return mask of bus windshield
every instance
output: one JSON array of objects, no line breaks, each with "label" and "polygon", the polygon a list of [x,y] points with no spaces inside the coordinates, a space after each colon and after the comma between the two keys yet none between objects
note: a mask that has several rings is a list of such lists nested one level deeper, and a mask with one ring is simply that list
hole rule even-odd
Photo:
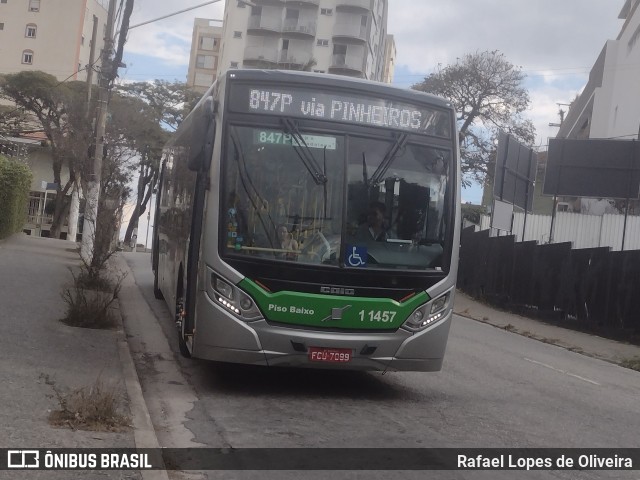
[{"label": "bus windshield", "polygon": [[452,165],[452,151],[424,144],[412,143],[405,133],[383,139],[345,134],[255,126],[229,126],[225,167],[223,174],[223,201],[220,227],[226,240],[221,245],[222,255],[241,255],[283,262],[293,262],[347,268],[412,269],[441,269],[449,211],[445,208]]}]

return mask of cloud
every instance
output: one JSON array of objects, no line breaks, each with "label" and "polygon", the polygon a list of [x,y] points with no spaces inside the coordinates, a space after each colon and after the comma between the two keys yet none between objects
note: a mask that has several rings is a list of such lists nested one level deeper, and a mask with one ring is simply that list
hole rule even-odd
[{"label": "cloud", "polygon": [[[185,76],[188,63],[191,44],[194,19],[199,18],[222,19],[224,7],[224,0],[215,4],[202,7],[131,29],[128,38],[125,50],[128,54],[144,55],[156,59],[166,65],[185,66]],[[197,0],[181,1],[179,4],[173,0],[136,0],[130,23],[134,25],[159,18],[163,16],[205,3]]]},{"label": "cloud", "polygon": [[393,34],[398,45],[398,64],[407,65],[412,71],[431,72],[439,63],[448,64],[467,53],[486,50],[500,50],[510,61],[526,70],[541,70],[560,71],[569,67],[591,67],[607,38],[615,38],[623,23],[617,17],[624,0],[537,0],[533,2],[520,2],[500,0],[449,0],[445,2],[430,0],[390,0],[388,31]]}]

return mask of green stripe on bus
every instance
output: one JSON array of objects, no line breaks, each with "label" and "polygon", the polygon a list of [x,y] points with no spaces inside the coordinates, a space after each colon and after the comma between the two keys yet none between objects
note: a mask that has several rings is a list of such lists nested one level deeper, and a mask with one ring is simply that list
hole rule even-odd
[{"label": "green stripe on bus", "polygon": [[251,296],[261,309],[267,320],[292,325],[322,328],[357,330],[397,330],[417,308],[431,299],[424,291],[401,303],[391,299],[326,295],[286,291],[275,293],[268,292],[249,279],[245,279],[237,285]]}]

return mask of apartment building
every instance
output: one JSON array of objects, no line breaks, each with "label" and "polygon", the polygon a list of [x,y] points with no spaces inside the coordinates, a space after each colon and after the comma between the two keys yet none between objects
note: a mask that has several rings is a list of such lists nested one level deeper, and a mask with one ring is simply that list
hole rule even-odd
[{"label": "apartment building", "polygon": [[[54,76],[60,81],[71,80],[86,81],[90,56],[94,24],[96,28],[95,69],[100,67],[99,61],[106,31],[108,0],[0,0],[0,74],[16,73],[23,71],[43,71]],[[49,148],[42,145],[43,136],[35,132],[18,138],[7,138],[0,135],[0,154],[23,157],[32,170],[33,176],[24,231],[29,234],[47,236],[52,222],[51,201],[55,194]],[[62,238],[69,234],[69,240],[76,240],[75,229],[66,224],[62,228]],[[69,179],[68,171],[64,166],[61,175],[63,183]],[[98,75],[92,75],[92,81],[96,84]]]},{"label": "apartment building", "polygon": [[97,23],[96,59],[98,59],[103,44],[106,27],[108,0],[0,0],[0,74],[13,73],[28,70],[39,70],[53,75],[60,80],[86,80],[90,55],[94,18]]},{"label": "apartment building", "polygon": [[231,68],[270,68],[303,69],[381,81],[385,80],[385,62],[387,50],[387,26],[388,0],[253,0],[250,5],[243,0],[227,0],[225,8],[221,55],[219,73]]},{"label": "apartment building", "polygon": [[220,49],[223,29],[219,21],[200,18],[194,19],[194,25],[187,79],[187,86],[198,92],[204,93],[213,82],[217,76],[220,57]]},{"label": "apartment building", "polygon": [[640,97],[637,92],[640,81],[640,14],[640,0],[626,0],[618,16],[624,22],[617,38],[606,42],[590,72],[589,81],[578,98],[574,100],[568,113],[561,126],[557,138],[606,138],[637,139],[640,125]]}]

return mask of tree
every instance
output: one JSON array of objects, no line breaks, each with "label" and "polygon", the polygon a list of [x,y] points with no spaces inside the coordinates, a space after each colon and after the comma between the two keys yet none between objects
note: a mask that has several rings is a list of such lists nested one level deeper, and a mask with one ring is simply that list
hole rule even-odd
[{"label": "tree", "polygon": [[200,98],[200,94],[188,89],[185,83],[157,80],[153,82],[141,82],[119,86],[118,90],[130,103],[131,107],[140,110],[148,121],[143,128],[138,127],[137,132],[133,135],[140,141],[139,148],[140,158],[136,205],[132,213],[124,238],[125,243],[130,243],[134,228],[138,226],[139,217],[145,213],[152,194],[158,179],[163,144],[168,140],[169,133],[166,129],[175,130]]},{"label": "tree", "polygon": [[[39,71],[24,71],[14,74],[8,74],[0,77],[0,97],[12,101],[26,115],[17,131],[11,132],[17,134],[36,131],[44,133],[48,141],[52,157],[53,180],[57,187],[53,219],[50,235],[55,238],[59,235],[60,227],[69,207],[66,196],[75,181],[79,166],[78,162],[84,159],[86,140],[90,135],[90,127],[81,115],[82,122],[75,113],[84,111],[86,86],[81,82],[61,83],[52,75]],[[63,186],[61,180],[62,167],[66,164],[69,171],[69,179]],[[80,149],[84,152],[78,156]]]},{"label": "tree", "polygon": [[166,128],[175,131],[184,118],[193,108],[201,97],[199,93],[189,89],[185,83],[181,82],[169,82],[162,80],[156,80],[152,82],[139,82],[128,84],[120,85],[116,87],[117,91],[122,95],[126,97],[138,98],[148,105],[153,113],[155,120]]},{"label": "tree", "polygon": [[499,129],[509,133],[525,144],[532,145],[535,137],[535,129],[532,122],[522,117],[530,102],[528,92],[522,85],[525,77],[520,68],[513,65],[499,51],[485,51],[466,55],[456,63],[440,69],[426,77],[423,82],[413,85],[411,88],[445,97],[450,100],[456,109],[462,160],[463,183],[468,186],[474,181],[483,182],[487,176],[492,177],[493,173],[489,167],[495,155],[495,142]]}]

